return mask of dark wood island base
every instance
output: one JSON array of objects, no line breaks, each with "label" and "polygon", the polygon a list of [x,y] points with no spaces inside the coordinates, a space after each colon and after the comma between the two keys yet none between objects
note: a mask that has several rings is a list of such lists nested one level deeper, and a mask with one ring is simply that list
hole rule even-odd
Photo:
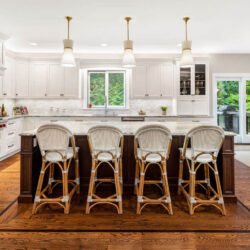
[{"label": "dark wood island base", "polygon": [[[18,203],[32,203],[35,193],[37,183],[41,167],[41,155],[34,135],[21,135],[21,155],[20,194],[18,198]],[[235,193],[234,170],[234,136],[226,136],[222,148],[218,157],[218,166],[222,189],[225,202],[238,202]],[[125,135],[124,140],[123,169],[123,180],[125,189],[134,185],[135,162],[134,153],[134,135]],[[168,163],[168,177],[172,195],[176,194],[177,190],[179,163],[179,148],[183,146],[184,136],[178,135],[174,135],[170,156]],[[79,161],[81,182],[81,186],[88,185],[91,168],[91,156],[90,154],[86,135],[76,135],[75,138],[76,142],[76,146],[80,147],[79,156]],[[109,176],[109,169],[104,168],[102,175]],[[148,174],[151,175],[155,175],[155,171],[149,169]],[[82,192],[88,191],[82,188]]]}]

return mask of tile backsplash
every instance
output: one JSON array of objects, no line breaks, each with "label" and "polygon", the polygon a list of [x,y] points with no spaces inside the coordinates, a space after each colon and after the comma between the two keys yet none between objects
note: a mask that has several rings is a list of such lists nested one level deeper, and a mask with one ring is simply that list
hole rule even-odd
[{"label": "tile backsplash", "polygon": [[[27,106],[30,114],[49,114],[53,113],[60,114],[81,114],[98,113],[102,113],[104,110],[87,109],[83,109],[83,101],[79,99],[55,100],[34,99],[30,99],[26,100],[22,99],[23,100],[17,100],[11,105],[23,106]],[[149,115],[160,115],[161,111],[160,106],[168,106],[168,115],[176,115],[175,104],[175,100],[171,99],[151,100],[153,99],[144,100],[146,99],[131,99],[129,102],[129,109],[123,110],[115,111],[115,113],[129,114],[137,114],[140,109],[144,111]],[[53,110],[50,108],[53,107]]]}]

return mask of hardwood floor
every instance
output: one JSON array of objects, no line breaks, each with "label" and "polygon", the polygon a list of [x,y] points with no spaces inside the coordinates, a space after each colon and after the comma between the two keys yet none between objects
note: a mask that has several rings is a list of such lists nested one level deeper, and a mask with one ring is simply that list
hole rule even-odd
[{"label": "hardwood floor", "polygon": [[0,163],[0,216],[8,206],[8,205],[16,199],[19,193],[20,181],[20,166],[19,162],[20,160],[20,156],[21,155],[17,154],[1,162]]},{"label": "hardwood floor", "polygon": [[[174,216],[168,216],[160,206],[147,206],[140,217],[135,214],[136,198],[124,195],[124,215],[117,215],[111,206],[101,206],[94,208],[90,215],[84,215],[84,210],[86,195],[81,195],[75,198],[69,215],[64,215],[62,209],[55,206],[42,208],[36,216],[31,214],[31,204],[19,204],[15,201],[0,217],[0,249],[57,249],[61,248],[68,249],[249,249],[250,243],[249,227],[250,223],[249,206],[250,191],[249,187],[250,169],[236,161],[236,192],[238,197],[244,205],[240,203],[234,204],[226,204],[227,216],[221,216],[216,209],[209,207],[201,208],[191,217],[187,212],[187,206],[183,197],[173,196]],[[7,206],[17,197],[19,189],[19,158],[17,154],[4,162],[0,162],[0,201],[5,202],[2,207]],[[4,190],[7,184],[9,191]]]}]

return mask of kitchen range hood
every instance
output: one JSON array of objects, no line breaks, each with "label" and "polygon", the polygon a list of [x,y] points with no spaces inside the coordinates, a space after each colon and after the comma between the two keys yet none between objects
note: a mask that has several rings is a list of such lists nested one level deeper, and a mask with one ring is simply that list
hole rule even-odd
[{"label": "kitchen range hood", "polygon": [[6,35],[2,33],[0,33],[0,76],[3,76],[6,69],[5,62],[5,41],[10,38]]}]

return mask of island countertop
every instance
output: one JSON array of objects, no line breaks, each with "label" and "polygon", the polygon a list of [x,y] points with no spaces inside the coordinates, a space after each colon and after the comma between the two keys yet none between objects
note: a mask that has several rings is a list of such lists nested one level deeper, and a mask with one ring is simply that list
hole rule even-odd
[{"label": "island countertop", "polygon": [[[179,122],[171,121],[167,122],[161,121],[163,122],[159,122],[139,121],[141,122],[114,121],[110,122],[106,121],[103,122],[99,121],[56,121],[51,124],[57,124],[62,125],[71,130],[74,135],[86,135],[89,129],[94,126],[99,125],[109,125],[114,126],[118,128],[122,131],[124,135],[134,135],[139,128],[146,125],[153,125],[151,124],[163,125],[170,129],[173,135],[179,135],[181,136],[186,135],[189,130],[197,126],[202,125],[213,125],[213,123],[203,122],[193,122],[187,121]],[[23,132],[19,135],[24,136],[31,136],[36,134],[37,128]],[[236,135],[232,132],[225,131],[225,135],[232,136]]]}]

